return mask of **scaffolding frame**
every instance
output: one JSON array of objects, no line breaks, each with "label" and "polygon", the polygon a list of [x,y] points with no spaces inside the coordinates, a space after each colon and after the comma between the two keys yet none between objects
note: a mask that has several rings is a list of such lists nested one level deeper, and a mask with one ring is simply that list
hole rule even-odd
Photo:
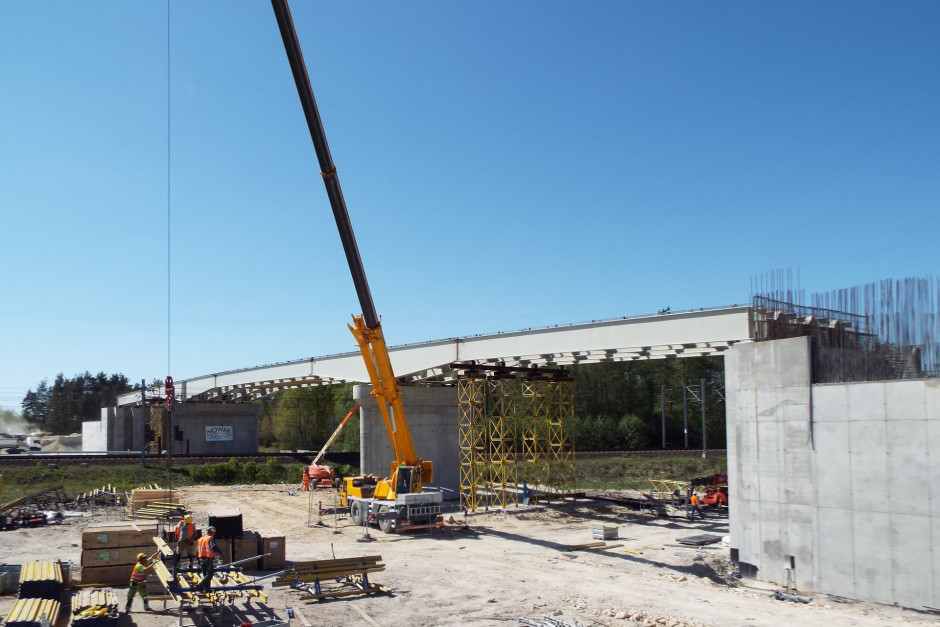
[{"label": "scaffolding frame", "polygon": [[537,498],[562,498],[575,489],[575,452],[571,427],[574,414],[574,383],[563,369],[516,368],[470,364],[450,364],[458,374],[457,381],[459,414],[460,504],[468,510],[514,507]]}]

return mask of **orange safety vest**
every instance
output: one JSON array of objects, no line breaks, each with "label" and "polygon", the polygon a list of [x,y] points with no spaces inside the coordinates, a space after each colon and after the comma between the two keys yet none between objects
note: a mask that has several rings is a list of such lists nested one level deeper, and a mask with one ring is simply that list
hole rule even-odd
[{"label": "orange safety vest", "polygon": [[693,494],[690,499],[691,505],[695,506],[699,505],[699,498],[697,495]]},{"label": "orange safety vest", "polygon": [[195,533],[195,527],[194,523],[188,523],[181,519],[176,528],[176,539],[179,540],[181,536],[181,532],[184,526],[188,527],[188,531],[187,540],[192,541],[194,537]]},{"label": "orange safety vest", "polygon": [[135,585],[143,583],[147,580],[147,572],[148,566],[144,565],[139,562],[134,565],[130,580],[131,585]]},{"label": "orange safety vest", "polygon": [[211,559],[215,557],[215,551],[209,546],[213,536],[205,535],[198,540],[197,547],[198,558],[209,558]]}]

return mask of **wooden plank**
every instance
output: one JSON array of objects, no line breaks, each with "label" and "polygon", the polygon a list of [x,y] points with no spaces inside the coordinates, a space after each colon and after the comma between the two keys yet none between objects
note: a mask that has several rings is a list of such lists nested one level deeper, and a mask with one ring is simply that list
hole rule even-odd
[{"label": "wooden plank", "polygon": [[602,551],[606,550],[620,547],[624,546],[621,542],[616,544],[605,544],[602,546],[588,547],[583,550],[590,551]]},{"label": "wooden plank", "polygon": [[605,545],[605,542],[601,541],[593,542],[581,544],[574,545],[570,545],[565,548],[566,551],[573,551],[589,549]]}]

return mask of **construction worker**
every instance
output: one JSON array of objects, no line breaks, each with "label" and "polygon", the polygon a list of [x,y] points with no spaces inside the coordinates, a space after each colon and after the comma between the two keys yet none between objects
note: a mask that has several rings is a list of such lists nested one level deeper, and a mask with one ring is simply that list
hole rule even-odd
[{"label": "construction worker", "polygon": [[200,566],[203,576],[196,586],[194,591],[208,593],[211,587],[211,581],[215,571],[215,559],[217,555],[221,557],[223,553],[218,547],[214,538],[216,530],[212,525],[206,529],[206,533],[197,541],[197,552]]},{"label": "construction worker", "polygon": [[131,574],[129,588],[126,599],[125,614],[131,611],[132,602],[135,594],[139,594],[143,601],[145,612],[150,610],[148,603],[147,592],[147,584],[148,572],[155,562],[155,558],[159,553],[159,551],[149,557],[144,553],[139,553]]},{"label": "construction worker", "polygon": [[310,480],[308,468],[304,467],[302,477],[302,491],[310,491]]},{"label": "construction worker", "polygon": [[187,514],[180,520],[175,529],[176,547],[174,555],[174,578],[178,570],[179,565],[184,555],[188,557],[189,569],[193,569],[194,548],[196,536],[196,529],[191,516]]},{"label": "construction worker", "polygon": [[693,492],[691,496],[689,501],[690,505],[689,520],[693,520],[696,512],[698,513],[701,519],[704,519],[704,516],[699,506],[702,503],[697,493]]}]

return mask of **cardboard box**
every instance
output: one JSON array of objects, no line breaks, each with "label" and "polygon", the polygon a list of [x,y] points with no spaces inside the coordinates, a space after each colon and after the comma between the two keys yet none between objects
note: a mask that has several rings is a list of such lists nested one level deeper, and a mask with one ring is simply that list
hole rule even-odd
[{"label": "cardboard box", "polygon": [[259,540],[258,554],[271,553],[262,558],[260,569],[265,570],[276,570],[283,569],[286,564],[286,547],[284,534],[274,530],[265,529],[258,530]]},{"label": "cardboard box", "polygon": [[[223,562],[227,563],[253,557],[259,554],[259,543],[258,534],[252,531],[242,531],[242,537],[232,540],[216,538],[216,543],[223,554]],[[256,570],[260,569],[260,559],[237,564],[237,566],[246,570]]]},{"label": "cardboard box", "polygon": [[139,521],[108,525],[100,525],[86,528],[82,534],[82,549],[134,547],[148,545],[156,549],[152,539],[157,535],[157,525],[155,521]]},{"label": "cardboard box", "polygon": [[134,547],[107,548],[103,547],[95,549],[83,549],[81,556],[81,567],[92,567],[126,565],[129,567],[135,563],[139,553],[144,553],[148,555],[153,554],[156,548],[154,544],[146,545]]}]

